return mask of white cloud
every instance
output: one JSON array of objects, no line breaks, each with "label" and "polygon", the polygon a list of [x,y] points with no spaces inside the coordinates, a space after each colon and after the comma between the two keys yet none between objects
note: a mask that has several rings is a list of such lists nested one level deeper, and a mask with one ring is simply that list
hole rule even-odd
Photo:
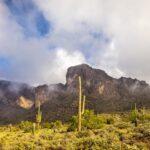
[{"label": "white cloud", "polygon": [[[101,30],[110,38],[115,40],[114,50],[108,46],[112,43],[97,43],[92,39],[91,39],[94,46],[91,50],[96,55],[91,55],[91,63],[104,69],[114,75],[114,76],[122,74],[129,76],[135,77],[149,81],[150,71],[149,73],[150,68],[148,64],[150,63],[149,54],[150,56],[150,47],[149,43],[150,35],[150,1],[148,0],[111,0],[112,1],[106,0],[61,0],[63,1],[55,0],[44,0],[34,0],[37,5],[44,13],[47,18],[55,23],[56,30],[59,31],[63,30],[71,32],[75,34],[79,33],[84,33],[84,30],[90,30],[83,25],[86,25],[92,30],[98,31]],[[85,36],[80,36],[81,40]]]},{"label": "white cloud", "polygon": [[[13,16],[9,13],[8,9],[1,3],[0,4],[0,56],[9,59],[11,65],[10,68],[11,69],[10,74],[5,74],[6,76],[5,77],[1,76],[1,78],[5,78],[5,79],[18,81],[25,82],[36,85],[38,84],[49,83],[65,82],[65,74],[67,69],[70,65],[74,65],[79,64],[85,62],[85,61],[84,57],[81,52],[76,50],[74,51],[70,51],[66,49],[60,48],[49,50],[48,45],[49,47],[49,39],[45,38],[26,38],[23,33],[21,27],[13,20]],[[6,70],[8,69],[7,67]]]},{"label": "white cloud", "polygon": [[[77,65],[83,63],[87,62],[86,61],[82,53],[78,51],[69,51],[61,48],[57,48],[54,53],[53,57],[51,59],[51,63],[48,64],[52,64],[49,66],[51,66],[49,70],[46,69],[48,69],[46,65],[45,67],[45,71],[42,73],[44,77],[46,83],[49,79],[51,79],[51,83],[54,83],[61,82],[65,83],[66,79],[66,73],[67,69],[71,66]],[[43,73],[47,71],[48,72],[47,74]],[[55,58],[54,60],[52,59]]]},{"label": "white cloud", "polygon": [[[150,81],[150,69],[149,65],[150,61],[149,57],[150,53],[150,46],[149,42],[150,36],[150,1],[148,0],[105,0],[38,0],[34,0],[34,2],[53,26],[53,32],[50,32],[46,37],[38,38],[35,37],[29,38],[24,37],[23,30],[15,21],[12,15],[5,6],[4,4],[0,3],[0,55],[1,55],[13,58],[11,63],[13,68],[12,75],[8,75],[8,78],[35,83],[43,83],[47,82],[51,83],[64,81],[66,69],[71,65],[73,65],[86,62],[106,71],[110,74],[116,77],[123,75],[134,77]],[[51,46],[56,48],[50,49]],[[96,32],[96,37],[93,36]]]}]

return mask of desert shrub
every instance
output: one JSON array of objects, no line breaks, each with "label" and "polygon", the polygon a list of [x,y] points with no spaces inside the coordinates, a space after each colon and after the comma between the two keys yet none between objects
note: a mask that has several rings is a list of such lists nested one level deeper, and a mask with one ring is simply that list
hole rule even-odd
[{"label": "desert shrub", "polygon": [[[133,144],[135,145],[125,144],[127,143],[122,143],[122,149],[125,150],[139,150],[138,148],[137,145]],[[140,149],[140,150],[144,150],[145,149]]]},{"label": "desert shrub", "polygon": [[56,120],[58,121],[51,123],[52,128],[55,128],[53,129],[57,128],[61,128],[63,126],[61,121]]},{"label": "desert shrub", "polygon": [[[82,129],[99,129],[103,127],[105,121],[104,118],[94,114],[94,111],[90,110],[85,110],[85,112],[82,117]],[[75,131],[77,128],[78,122],[78,118],[77,116],[73,116],[70,121],[70,125],[69,126],[68,131]]]},{"label": "desert shrub", "polygon": [[150,115],[149,111],[144,110],[146,109],[141,109],[139,113],[138,112],[138,116],[137,116],[140,121],[145,122],[143,121],[148,121],[149,123],[150,119]]},{"label": "desert shrub", "polygon": [[96,139],[89,137],[85,138],[83,138],[77,141],[75,145],[76,149],[92,149],[90,150],[94,149],[98,149],[103,148],[104,150],[104,146],[105,147],[109,148],[108,147],[107,141],[103,141],[105,140],[98,138],[94,138]]},{"label": "desert shrub", "polygon": [[123,141],[125,138],[123,134],[124,133],[119,132],[118,135],[120,141]]},{"label": "desert shrub", "polygon": [[54,131],[61,131],[63,127],[63,125],[61,121],[57,120],[57,121],[50,123],[51,129],[54,129]]},{"label": "desert shrub", "polygon": [[42,126],[43,128],[50,129],[59,130],[64,127],[63,126],[63,125],[61,121],[57,120],[57,121],[49,123],[50,122],[43,123]]},{"label": "desert shrub", "polygon": [[77,116],[72,116],[70,120],[70,123],[67,131],[69,132],[70,131],[75,131],[77,128],[78,123],[78,119]]},{"label": "desert shrub", "polygon": [[143,139],[143,134],[141,133],[134,133],[133,136],[134,139],[138,140]]},{"label": "desert shrub", "polygon": [[115,125],[115,126],[120,129],[125,129],[131,127],[131,125],[129,123],[125,122],[120,122]]},{"label": "desert shrub", "polygon": [[150,139],[150,129],[145,129],[143,133],[143,136],[149,139]]},{"label": "desert shrub", "polygon": [[146,120],[150,121],[150,114],[148,113],[146,113],[145,116],[145,120]]},{"label": "desert shrub", "polygon": [[[23,150],[28,149],[71,149],[77,150],[82,149],[101,150],[117,150],[122,149],[127,150],[131,149],[132,150],[145,150],[150,149],[150,143],[149,145],[150,135],[150,123],[148,120],[139,122],[137,127],[134,126],[129,119],[129,113],[124,113],[124,115],[117,114],[112,116],[111,114],[105,114],[95,115],[93,111],[85,111],[85,113],[82,117],[82,127],[83,127],[81,132],[66,132],[66,127],[69,126],[69,128],[76,130],[78,121],[77,115],[71,118],[70,125],[66,124],[63,124],[59,121],[54,122],[50,123],[42,123],[42,128],[38,130],[37,134],[33,135],[30,131],[32,131],[33,123],[26,121],[22,122],[18,125],[13,125],[11,131],[9,126],[0,126],[0,149],[7,149],[5,150],[14,149],[19,149]],[[112,117],[115,121],[113,124],[107,125],[106,124],[107,119]],[[150,115],[146,109],[145,111],[145,116]],[[127,116],[128,120],[123,120]],[[140,115],[137,120],[140,121]],[[139,115],[142,112],[138,112]],[[118,118],[116,121],[116,116]]]},{"label": "desert shrub", "polygon": [[39,138],[42,140],[49,140],[47,141],[52,140],[53,140],[54,136],[54,133],[51,131],[53,130],[51,130],[47,132],[47,129],[41,129],[43,130],[39,132]]},{"label": "desert shrub", "polygon": [[148,149],[145,143],[141,142],[137,142],[139,143],[136,143],[138,149],[143,150],[147,150]]},{"label": "desert shrub", "polygon": [[120,149],[120,145],[119,143],[115,143],[112,141],[111,143],[109,140],[101,138],[96,138],[86,137],[88,138],[83,138],[77,141],[76,144],[76,149],[88,149],[92,150],[99,149],[106,150],[111,149],[116,150]]},{"label": "desert shrub", "polygon": [[26,132],[32,132],[33,128],[33,123],[28,121],[22,121],[18,126],[20,129],[25,131]]},{"label": "desert shrub", "polygon": [[3,128],[0,128],[0,132],[4,130],[6,130],[10,132],[16,132],[21,129],[17,128],[19,127],[11,124],[8,125]]},{"label": "desert shrub", "polygon": [[99,129],[103,127],[104,120],[100,117],[99,116],[94,114],[94,111],[90,110],[86,110],[83,116],[83,119],[82,123],[84,128],[91,129]]},{"label": "desert shrub", "polygon": [[150,138],[150,124],[149,123],[147,124],[142,124],[135,128],[134,131],[133,137],[136,139],[139,139],[141,136],[143,140],[146,139],[144,140],[149,140]]},{"label": "desert shrub", "polygon": [[84,130],[86,131],[82,131],[78,132],[76,136],[77,136],[77,138],[91,137],[93,137],[95,135],[93,131],[91,130]]},{"label": "desert shrub", "polygon": [[111,116],[110,116],[106,119],[106,123],[109,124],[114,124],[114,118]]},{"label": "desert shrub", "polygon": [[48,122],[44,123],[42,123],[42,127],[47,129],[51,129],[52,128],[52,124]]}]

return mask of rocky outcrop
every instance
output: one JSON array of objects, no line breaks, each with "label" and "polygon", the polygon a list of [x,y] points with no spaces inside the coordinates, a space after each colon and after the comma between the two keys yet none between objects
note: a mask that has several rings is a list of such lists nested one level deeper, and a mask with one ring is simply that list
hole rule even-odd
[{"label": "rocky outcrop", "polygon": [[30,109],[34,104],[34,102],[33,101],[22,96],[21,95],[17,101],[17,105],[25,109]]},{"label": "rocky outcrop", "polygon": [[[20,117],[19,115],[18,120],[27,119],[33,119],[35,115],[35,109],[34,104],[37,99],[41,101],[42,107],[42,111],[44,116],[44,120],[56,120],[54,119],[68,120],[70,116],[76,114],[77,110],[78,88],[78,76],[80,75],[82,79],[83,87],[83,93],[87,96],[86,104],[86,108],[93,109],[98,113],[103,112],[121,111],[125,111],[130,110],[133,104],[136,103],[138,107],[150,107],[150,86],[144,81],[140,81],[136,79],[122,77],[118,79],[113,78],[106,73],[102,70],[93,68],[86,64],[79,65],[68,68],[66,76],[66,84],[64,85],[60,83],[51,85],[43,85],[36,87],[32,87],[25,84],[14,83],[6,81],[0,81],[0,119],[3,118],[3,120],[7,117],[7,121],[12,120],[13,117],[15,117],[16,113],[20,112]],[[9,109],[7,110],[7,106]]]}]

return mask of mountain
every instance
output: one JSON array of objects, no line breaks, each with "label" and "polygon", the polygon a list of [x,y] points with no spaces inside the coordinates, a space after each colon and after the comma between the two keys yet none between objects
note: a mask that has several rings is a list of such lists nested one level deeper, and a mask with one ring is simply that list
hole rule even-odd
[{"label": "mountain", "polygon": [[112,77],[102,70],[93,68],[86,64],[79,65],[68,68],[66,76],[66,84],[61,84],[41,85],[37,87],[33,87],[26,84],[7,81],[0,81],[0,121],[4,123],[11,122],[16,122],[22,120],[31,119],[35,118],[36,108],[36,99],[40,100],[42,105],[41,107],[43,114],[43,121],[49,121],[59,119],[63,121],[67,121],[71,116],[77,114],[78,98],[78,76],[81,76],[82,80],[83,93],[86,95],[86,108],[93,109],[96,113],[107,112],[122,111],[126,111],[130,110],[132,106],[136,103],[138,107],[145,107],[150,108],[150,86],[144,81],[140,81],[136,79],[122,77],[118,79]]}]

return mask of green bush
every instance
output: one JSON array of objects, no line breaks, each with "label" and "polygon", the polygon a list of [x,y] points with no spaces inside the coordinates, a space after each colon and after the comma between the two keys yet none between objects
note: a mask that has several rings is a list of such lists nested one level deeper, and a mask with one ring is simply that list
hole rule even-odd
[{"label": "green bush", "polygon": [[104,121],[102,118],[97,115],[94,114],[94,111],[90,110],[86,110],[83,116],[83,119],[82,124],[84,128],[91,129],[99,129],[103,127]]},{"label": "green bush", "polygon": [[114,118],[111,116],[107,118],[106,121],[107,124],[114,124]]},{"label": "green bush", "polygon": [[62,129],[63,125],[61,121],[57,120],[57,121],[51,123],[51,129],[54,129],[56,131],[60,131]]},{"label": "green bush", "polygon": [[25,131],[26,132],[32,132],[33,130],[33,123],[28,121],[22,121],[18,126],[20,129]]},{"label": "green bush", "polygon": [[[82,129],[99,129],[103,127],[105,120],[101,117],[97,115],[94,114],[94,111],[90,110],[85,110],[85,112],[82,117]],[[73,116],[70,121],[70,125],[68,129],[68,131],[75,131],[77,128],[78,121],[78,117],[77,116]]]},{"label": "green bush", "polygon": [[76,136],[78,137],[76,138],[85,138],[83,137],[87,138],[85,137],[91,137],[95,135],[93,131],[91,130],[84,130],[86,131],[82,131],[78,132]]},{"label": "green bush", "polygon": [[51,129],[52,128],[52,124],[48,122],[44,123],[42,123],[42,127],[44,128]]},{"label": "green bush", "polygon": [[67,131],[70,132],[68,131],[73,131],[77,130],[78,120],[77,116],[72,116],[70,120],[70,123]]},{"label": "green bush", "polygon": [[127,129],[128,127],[132,127],[131,126],[129,123],[125,122],[120,122],[115,125],[115,126],[120,129]]},{"label": "green bush", "polygon": [[145,120],[146,120],[150,121],[150,114],[146,113],[148,114],[145,114]]},{"label": "green bush", "polygon": [[140,119],[142,121],[150,121],[150,113],[143,108],[143,109],[140,110],[140,113],[138,113],[138,119]]},{"label": "green bush", "polygon": [[98,149],[103,150],[110,150],[108,149],[113,150],[119,150],[120,148],[120,144],[118,142],[114,144],[114,141],[110,141],[106,139],[99,138],[95,138],[87,137],[88,138],[83,138],[77,141],[75,146],[77,150],[78,149],[83,150],[81,149],[89,150],[87,149],[92,150],[100,150]]}]

